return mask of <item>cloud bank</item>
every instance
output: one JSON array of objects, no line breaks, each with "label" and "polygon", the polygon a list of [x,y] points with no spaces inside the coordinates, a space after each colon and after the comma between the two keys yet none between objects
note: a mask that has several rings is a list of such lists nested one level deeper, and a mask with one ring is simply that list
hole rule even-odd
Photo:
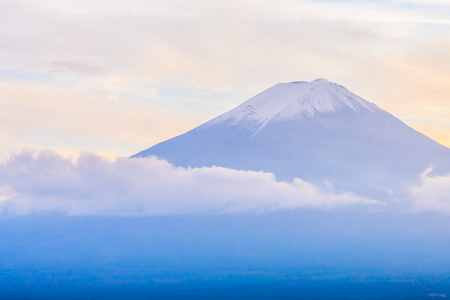
[{"label": "cloud bank", "polygon": [[447,176],[430,176],[431,168],[430,168],[421,175],[421,184],[410,189],[410,196],[413,202],[413,212],[438,211],[445,214],[450,214],[450,174]]},{"label": "cloud bank", "polygon": [[317,187],[300,179],[294,179],[292,183],[276,181],[275,175],[270,173],[236,170],[219,167],[187,168],[176,167],[166,161],[155,158],[141,158],[137,159],[121,158],[111,161],[92,154],[81,155],[77,160],[68,159],[52,152],[23,152],[0,164],[0,208],[9,213],[18,214],[26,214],[36,212],[58,212],[70,215],[110,215],[133,216],[199,214],[257,213],[283,209],[295,209],[303,207],[318,208],[329,208],[352,205],[377,205],[381,203],[350,193],[333,193],[321,190]]}]

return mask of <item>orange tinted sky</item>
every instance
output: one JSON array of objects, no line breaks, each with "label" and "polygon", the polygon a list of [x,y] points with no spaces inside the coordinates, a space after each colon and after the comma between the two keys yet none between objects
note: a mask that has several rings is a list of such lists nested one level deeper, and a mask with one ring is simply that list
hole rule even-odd
[{"label": "orange tinted sky", "polygon": [[1,158],[25,148],[52,149],[70,156],[81,151],[92,151],[108,157],[129,156],[156,143],[182,133],[227,110],[276,83],[301,80],[310,81],[320,77],[342,84],[352,91],[395,115],[409,125],[445,145],[450,147],[450,2],[438,0],[356,1],[297,1],[291,0],[269,1],[142,1],[41,1],[3,0],[0,4],[0,125]]}]

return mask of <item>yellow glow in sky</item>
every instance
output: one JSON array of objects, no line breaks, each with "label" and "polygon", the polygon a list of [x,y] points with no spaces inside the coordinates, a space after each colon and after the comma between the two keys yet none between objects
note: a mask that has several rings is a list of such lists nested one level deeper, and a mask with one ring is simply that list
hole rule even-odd
[{"label": "yellow glow in sky", "polygon": [[0,3],[0,126],[1,157],[26,148],[48,148],[64,152],[91,151],[110,157],[131,155],[154,144],[182,133],[226,111],[276,83],[321,78],[342,84],[352,91],[395,115],[412,127],[448,146],[450,140],[450,2],[437,0],[355,1],[245,1],[241,0],[221,1],[150,1],[136,0],[124,2],[96,1],[37,1],[7,0]]}]

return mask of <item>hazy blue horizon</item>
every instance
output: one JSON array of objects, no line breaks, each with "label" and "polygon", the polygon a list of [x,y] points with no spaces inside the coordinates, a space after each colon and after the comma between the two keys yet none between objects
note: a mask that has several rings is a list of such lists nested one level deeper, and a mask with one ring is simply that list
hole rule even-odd
[{"label": "hazy blue horizon", "polygon": [[434,213],[418,215],[402,214],[371,214],[354,211],[324,211],[311,209],[286,212],[216,216],[134,217],[69,217],[56,214],[39,214],[0,218],[0,239],[8,242],[0,244],[0,273],[1,298],[16,298],[31,299],[67,296],[97,298],[105,296],[120,298],[146,297],[187,298],[192,297],[207,298],[248,296],[272,298],[276,297],[322,299],[345,297],[380,299],[384,297],[405,299],[409,297],[426,298],[429,293],[449,294],[450,256],[447,246],[450,241],[450,235],[447,230],[450,221],[447,217]]}]

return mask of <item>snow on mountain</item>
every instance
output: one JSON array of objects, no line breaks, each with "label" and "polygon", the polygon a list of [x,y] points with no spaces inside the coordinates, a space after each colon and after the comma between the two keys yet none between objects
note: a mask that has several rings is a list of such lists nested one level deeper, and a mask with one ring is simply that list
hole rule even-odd
[{"label": "snow on mountain", "polygon": [[255,96],[233,109],[215,118],[184,134],[161,143],[139,153],[133,157],[157,156],[183,167],[220,166],[237,169],[273,172],[279,180],[291,180],[296,177],[324,186],[332,186],[339,191],[351,191],[378,198],[391,196],[392,192],[400,190],[419,180],[419,175],[431,166],[435,174],[450,174],[450,150],[411,128],[384,110],[352,93],[342,86],[323,79],[318,79],[311,82],[302,82],[280,83]]},{"label": "snow on mountain", "polygon": [[342,86],[328,81],[325,79],[318,79],[311,82],[302,82],[280,83],[253,97],[230,111],[215,118],[204,124],[207,125],[225,123],[229,126],[240,124],[245,125],[253,125],[258,124],[262,127],[272,120],[292,119],[299,117],[313,117],[321,114],[332,113],[344,108],[348,108],[355,112],[362,111],[373,111],[379,109],[375,104],[371,103],[352,93]]}]

